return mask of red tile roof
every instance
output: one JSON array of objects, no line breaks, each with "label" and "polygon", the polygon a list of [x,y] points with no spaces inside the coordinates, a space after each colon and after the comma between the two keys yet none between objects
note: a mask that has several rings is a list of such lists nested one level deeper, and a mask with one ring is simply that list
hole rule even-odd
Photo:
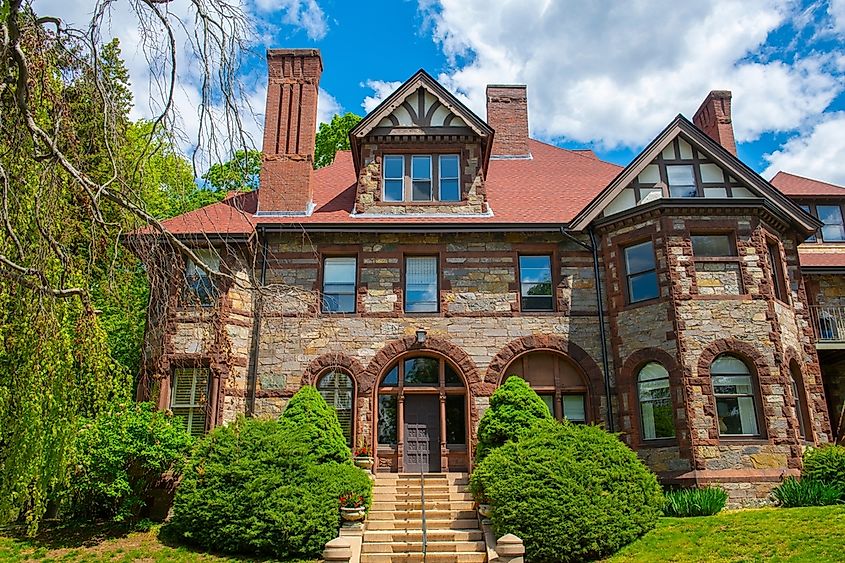
[{"label": "red tile roof", "polygon": [[845,187],[832,184],[796,175],[780,171],[769,182],[786,195],[793,196],[836,196],[845,197]]},{"label": "red tile roof", "polygon": [[802,252],[799,246],[799,260],[802,268],[832,268],[841,267],[845,268],[845,248],[831,248],[829,252]]},{"label": "red tile roof", "polygon": [[309,217],[253,216],[256,208],[256,193],[243,194],[165,221],[164,225],[175,234],[206,233],[249,233],[258,225],[332,224],[355,225],[400,224],[560,224],[568,222],[623,170],[617,165],[599,160],[591,151],[569,150],[530,139],[529,144],[533,158],[529,160],[491,160],[487,174],[486,189],[492,216],[469,217],[465,215],[450,217],[416,216],[412,214],[356,217],[351,215],[355,200],[356,179],[350,151],[339,152],[331,165],[316,171],[313,176],[315,212]]}]

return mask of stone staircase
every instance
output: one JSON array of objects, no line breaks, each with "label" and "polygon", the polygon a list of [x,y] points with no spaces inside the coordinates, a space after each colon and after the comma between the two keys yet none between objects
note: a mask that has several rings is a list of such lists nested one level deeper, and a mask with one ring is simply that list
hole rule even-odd
[{"label": "stone staircase", "polygon": [[[422,503],[419,474],[380,474],[375,479],[372,505],[366,521],[360,563],[403,562],[423,561]],[[465,473],[433,473],[424,475],[427,540],[426,562],[462,563],[485,562],[487,555],[483,536],[468,488],[468,479]]]}]

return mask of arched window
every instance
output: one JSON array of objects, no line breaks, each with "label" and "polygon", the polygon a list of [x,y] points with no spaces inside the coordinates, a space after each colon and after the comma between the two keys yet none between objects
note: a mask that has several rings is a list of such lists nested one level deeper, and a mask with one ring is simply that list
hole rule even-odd
[{"label": "arched window", "polygon": [[641,368],[637,377],[638,395],[642,425],[643,439],[648,440],[675,437],[675,428],[673,416],[673,408],[670,393],[669,373],[661,364],[652,361]]},{"label": "arched window", "polygon": [[588,387],[577,366],[564,356],[548,351],[528,352],[516,358],[504,371],[507,376],[518,376],[526,380],[548,406],[550,412],[558,419],[564,418],[576,423],[590,423],[588,400]]},{"label": "arched window", "polygon": [[317,389],[329,405],[335,409],[340,424],[348,445],[352,448],[353,442],[354,398],[354,385],[350,376],[340,371],[330,371],[321,377],[317,385]]},{"label": "arched window", "polygon": [[746,364],[738,358],[728,355],[722,355],[715,359],[711,365],[711,377],[716,406],[720,436],[760,436],[753,378]]},{"label": "arched window", "polygon": [[793,361],[790,364],[791,383],[794,406],[799,425],[799,434],[801,438],[807,438],[807,424],[809,420],[807,409],[807,404],[803,384],[803,380],[797,362]]}]

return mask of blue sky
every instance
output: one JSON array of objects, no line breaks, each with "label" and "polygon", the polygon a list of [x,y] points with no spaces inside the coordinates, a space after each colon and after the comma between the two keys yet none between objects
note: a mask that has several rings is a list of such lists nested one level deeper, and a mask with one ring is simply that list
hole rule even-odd
[{"label": "blue sky", "polygon": [[[489,83],[524,83],[528,85],[530,124],[533,137],[568,147],[592,147],[601,157],[624,165],[679,112],[690,118],[709,89],[730,89],[733,93],[733,114],[740,158],[767,177],[780,169],[845,185],[845,0],[701,0],[693,3],[662,0],[611,2],[572,0],[445,0],[386,1],[302,0],[242,0],[245,11],[253,18],[256,33],[241,72],[245,89],[258,115],[255,124],[247,127],[259,140],[266,78],[263,55],[266,47],[317,47],[324,59],[320,113],[325,120],[335,111],[365,112],[422,66],[484,118],[484,86]],[[112,33],[121,38],[135,84],[142,85],[146,62],[133,55],[133,25],[116,13]],[[66,19],[84,20],[86,10],[62,0],[35,0],[39,13],[63,12]],[[186,94],[176,105],[190,110],[193,85],[188,77],[180,90]],[[174,0],[172,11],[188,10],[187,0]]]}]

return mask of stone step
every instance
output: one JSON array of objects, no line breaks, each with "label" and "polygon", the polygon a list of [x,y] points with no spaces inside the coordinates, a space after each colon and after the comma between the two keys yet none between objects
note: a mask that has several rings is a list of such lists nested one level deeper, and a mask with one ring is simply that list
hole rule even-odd
[{"label": "stone step", "polygon": [[[389,502],[402,502],[420,499],[419,490],[415,493],[406,492],[400,493],[394,492],[377,491],[372,494],[373,503],[382,501]],[[474,500],[470,492],[448,492],[432,491],[426,490],[425,495],[426,500],[437,501],[447,500],[454,501],[461,501]]]},{"label": "stone step", "polygon": [[[421,490],[418,484],[409,486],[408,485],[386,486],[376,484],[373,488],[373,493],[384,492],[394,492],[406,494],[415,494],[419,495]],[[453,486],[444,484],[439,484],[435,485],[426,485],[425,492],[469,492],[468,486],[460,485]]]},{"label": "stone step", "polygon": [[449,552],[445,553],[433,552],[427,552],[424,560],[422,553],[404,553],[400,554],[396,553],[362,553],[360,561],[363,563],[415,563],[424,561],[427,563],[484,563],[487,559],[486,551],[479,552]]},{"label": "stone step", "polygon": [[[422,553],[424,545],[420,542],[402,542],[380,543],[364,542],[362,546],[362,553]],[[447,553],[448,552],[467,552],[486,551],[485,543],[481,541],[467,542],[469,541],[445,542],[440,542],[428,540],[426,546],[427,552]]]},{"label": "stone step", "polygon": [[[436,530],[458,530],[477,529],[479,523],[474,512],[472,518],[430,518],[427,514],[427,528],[429,531]],[[368,516],[366,526],[367,531],[378,530],[419,530],[422,526],[422,522],[420,518],[414,519],[398,519],[379,520],[373,519]]]},{"label": "stone step", "polygon": [[[422,501],[418,497],[417,499],[397,500],[393,502],[389,501],[383,501],[373,502],[371,509],[372,510],[402,512],[412,510],[418,511],[422,509]],[[425,508],[427,512],[438,510],[474,510],[474,502],[470,500],[454,500],[448,499],[438,500],[430,499],[426,496]]]},{"label": "stone step", "polygon": [[[364,542],[374,542],[378,543],[391,542],[422,542],[422,529],[404,529],[402,530],[368,530],[364,532]],[[476,529],[452,530],[437,530],[427,529],[427,540],[439,542],[446,541],[483,541],[483,531]]]},{"label": "stone step", "polygon": [[[424,474],[423,479],[426,483],[431,482],[445,481],[452,483],[460,482],[465,483],[469,483],[469,476],[464,473],[460,474],[454,473],[444,474]],[[378,482],[413,482],[418,483],[421,477],[417,474],[400,474],[390,473],[388,474],[378,474],[374,479]]]},{"label": "stone step", "polygon": [[[367,519],[370,521],[383,520],[420,520],[422,517],[422,510],[403,510],[399,511],[389,510],[376,510],[370,509]],[[434,520],[465,519],[470,519],[476,516],[476,511],[469,509],[459,509],[455,510],[449,509],[442,509],[430,510],[426,509],[426,518]]]}]

